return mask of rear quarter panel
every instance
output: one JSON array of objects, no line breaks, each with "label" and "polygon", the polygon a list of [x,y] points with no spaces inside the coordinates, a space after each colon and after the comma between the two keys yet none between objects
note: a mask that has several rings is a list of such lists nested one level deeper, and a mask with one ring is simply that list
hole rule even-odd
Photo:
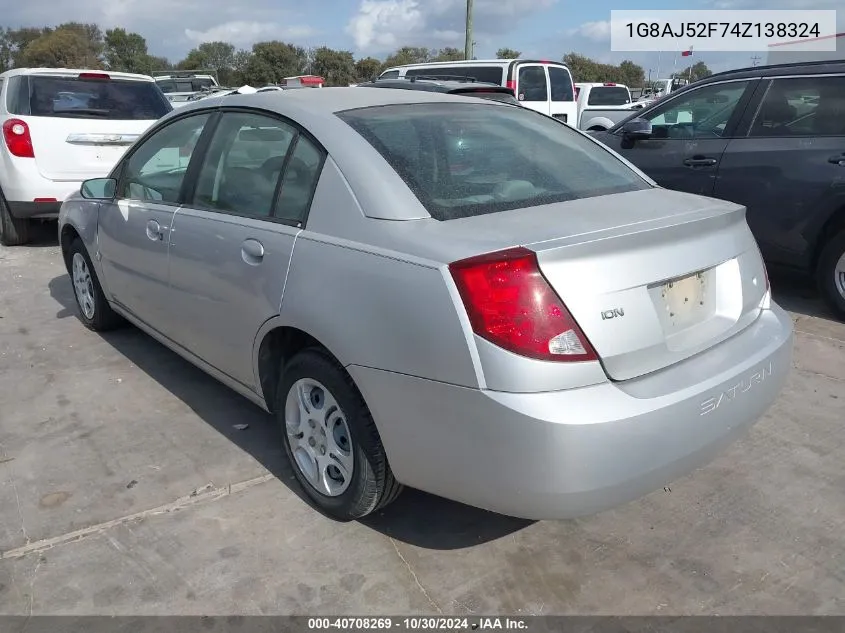
[{"label": "rear quarter panel", "polygon": [[320,179],[305,229],[297,236],[280,311],[279,324],[298,328],[320,341],[344,366],[357,365],[460,385],[478,387],[480,383],[475,346],[469,344],[470,329],[452,280],[444,263],[407,253],[398,241],[390,237],[395,224],[410,225],[417,221],[395,221],[367,218],[343,176],[330,159]]},{"label": "rear quarter panel", "polygon": [[465,386],[480,386],[468,345],[446,278],[440,269],[373,252],[359,244],[342,243],[305,231],[298,237],[282,304],[281,319],[285,324],[307,332],[327,347],[344,366],[357,365]]}]

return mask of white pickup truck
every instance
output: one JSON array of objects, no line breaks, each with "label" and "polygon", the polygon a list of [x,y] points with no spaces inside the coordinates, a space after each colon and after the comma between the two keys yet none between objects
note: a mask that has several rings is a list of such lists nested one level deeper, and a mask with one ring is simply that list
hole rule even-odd
[{"label": "white pickup truck", "polygon": [[644,104],[634,102],[629,89],[626,85],[614,83],[575,83],[578,116],[577,127],[582,130],[602,131],[610,128],[618,122],[631,115],[631,111],[642,108]]},{"label": "white pickup truck", "polygon": [[195,72],[186,72],[170,71],[166,74],[154,73],[154,77],[157,84],[174,108],[184,106],[195,96],[201,93],[214,90],[219,87],[216,78],[210,74],[199,74]]}]

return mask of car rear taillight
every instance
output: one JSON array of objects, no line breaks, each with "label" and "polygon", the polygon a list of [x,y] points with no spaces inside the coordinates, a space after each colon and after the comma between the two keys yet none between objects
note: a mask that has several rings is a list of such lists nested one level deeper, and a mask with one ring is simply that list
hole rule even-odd
[{"label": "car rear taillight", "polygon": [[603,86],[609,87],[616,86],[616,84],[614,83],[604,83]]},{"label": "car rear taillight", "polygon": [[541,273],[535,254],[526,248],[518,247],[458,261],[449,265],[450,272],[455,282],[475,334],[502,348],[525,357],[549,361],[594,361],[598,359],[597,354],[563,303]]},{"label": "car rear taillight", "polygon": [[506,87],[511,90],[516,91],[516,81],[513,79],[509,79],[506,83]]},{"label": "car rear taillight", "polygon": [[3,123],[3,134],[5,142],[11,154],[17,157],[26,158],[34,158],[34,152],[30,132],[27,123],[19,119],[9,119]]},{"label": "car rear taillight", "polygon": [[106,81],[110,80],[110,75],[105,73],[93,72],[83,72],[78,75],[78,79],[97,80],[104,80]]}]

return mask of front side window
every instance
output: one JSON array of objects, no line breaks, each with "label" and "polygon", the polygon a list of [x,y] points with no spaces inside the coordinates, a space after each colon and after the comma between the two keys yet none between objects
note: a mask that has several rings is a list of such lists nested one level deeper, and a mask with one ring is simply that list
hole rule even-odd
[{"label": "front side window", "polygon": [[548,100],[548,91],[545,68],[542,66],[520,66],[518,76],[518,100],[528,102],[544,102]]},{"label": "front side window", "polygon": [[233,214],[260,217],[271,217],[278,182],[286,161],[290,147],[298,132],[295,128],[275,118],[253,113],[229,112],[222,116],[200,170],[193,202],[194,206]]},{"label": "front side window", "polygon": [[477,104],[452,103],[408,104],[366,108],[341,112],[337,115],[364,137],[402,178],[434,219],[447,220],[649,188],[649,184],[602,146],[549,117],[524,108],[513,108],[479,100]]},{"label": "front side window", "polygon": [[390,70],[392,71],[387,71],[381,74],[379,78],[382,79],[393,79],[398,78],[400,74],[400,70]]},{"label": "front side window", "polygon": [[755,137],[812,136],[845,136],[845,76],[832,76],[828,77],[805,77],[773,80],[767,90],[750,129],[749,135]]},{"label": "front side window", "polygon": [[646,119],[652,122],[654,139],[722,138],[728,123],[735,112],[748,85],[749,81],[737,81],[727,83],[707,85],[682,95],[663,104],[642,115]]},{"label": "front side window", "polygon": [[174,121],[159,130],[149,137],[131,154],[125,165],[119,197],[142,201],[159,202],[177,204],[186,172],[197,142],[210,115],[205,112]]},{"label": "front side window", "polygon": [[551,87],[551,100],[554,102],[560,102],[575,101],[577,93],[573,94],[573,87],[571,75],[567,69],[557,66],[548,66],[550,89]]}]

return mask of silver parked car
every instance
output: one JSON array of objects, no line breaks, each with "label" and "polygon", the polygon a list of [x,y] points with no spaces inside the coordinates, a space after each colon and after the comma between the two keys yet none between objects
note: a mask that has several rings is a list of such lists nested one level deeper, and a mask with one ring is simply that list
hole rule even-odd
[{"label": "silver parked car", "polygon": [[208,98],[169,113],[132,146],[107,178],[90,180],[60,209],[60,244],[85,326],[104,331],[124,318],[276,416],[298,481],[325,514],[341,519],[360,518],[394,500],[402,484],[500,513],[534,519],[587,515],[637,498],[704,464],[759,419],[777,397],[792,364],[791,318],[772,301],[763,261],[739,205],[663,189],[603,145],[548,116],[491,101],[420,91],[329,89]]}]

